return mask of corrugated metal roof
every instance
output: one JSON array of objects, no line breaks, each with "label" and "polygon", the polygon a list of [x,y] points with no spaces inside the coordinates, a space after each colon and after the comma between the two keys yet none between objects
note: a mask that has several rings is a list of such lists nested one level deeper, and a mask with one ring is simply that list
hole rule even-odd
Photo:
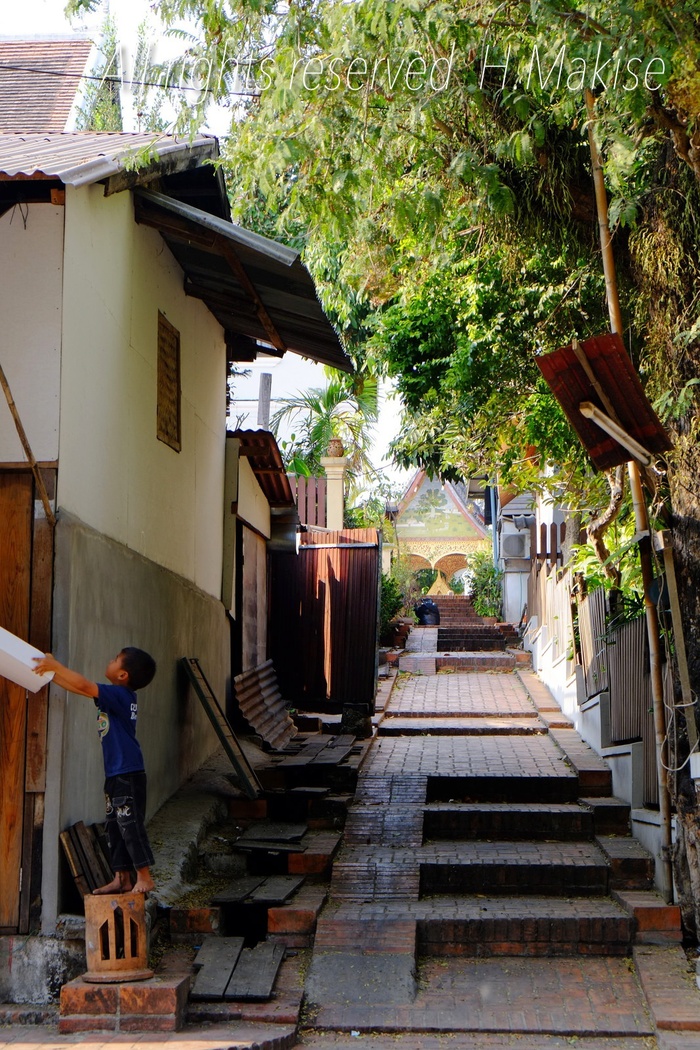
[{"label": "corrugated metal roof", "polygon": [[[598,385],[613,407],[620,426],[649,452],[659,454],[669,450],[672,443],[643,391],[640,380],[620,338],[616,333],[591,338],[578,344]],[[536,359],[537,365],[598,470],[606,471],[630,460],[630,453],[592,421],[584,417],[579,410],[580,403],[591,402],[607,414],[609,413],[571,344]]]},{"label": "corrugated metal roof", "polygon": [[[134,193],[136,220],[160,232],[186,275],[185,292],[201,299],[226,331],[249,341],[255,350],[256,342],[274,346],[279,353],[290,351],[351,373],[352,365],[318,300],[313,280],[295,251],[195,208],[158,193],[138,190]],[[247,359],[236,356],[235,347],[232,353],[235,360]]]},{"label": "corrugated metal roof", "polygon": [[65,132],[60,133],[0,134],[0,173],[9,176],[44,176],[58,179],[66,185],[79,186],[97,182],[124,171],[138,156],[139,152],[148,150],[160,160],[181,153],[183,164],[218,156],[218,143],[214,136],[198,135],[191,142],[174,136],[149,133]]},{"label": "corrugated metal roof", "polygon": [[280,243],[248,230],[234,223],[217,217],[161,193],[139,189],[137,191],[138,196],[171,213],[191,221],[204,228],[278,261],[286,266],[290,266],[300,257],[298,252]]},{"label": "corrugated metal roof", "polygon": [[0,40],[0,130],[4,132],[63,132],[66,128],[93,46],[89,39],[68,39]]},{"label": "corrugated metal roof", "polygon": [[236,430],[232,436],[240,441],[240,454],[246,457],[257,480],[271,508],[288,507],[295,507],[295,502],[277,443],[273,434],[265,430]]}]

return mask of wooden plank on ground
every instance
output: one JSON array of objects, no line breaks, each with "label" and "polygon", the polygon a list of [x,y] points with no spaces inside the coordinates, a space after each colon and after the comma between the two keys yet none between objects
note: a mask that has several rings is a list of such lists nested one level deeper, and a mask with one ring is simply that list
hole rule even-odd
[{"label": "wooden plank on ground", "polygon": [[250,799],[258,798],[262,793],[262,787],[255,772],[242,749],[196,658],[182,658],[180,662],[194,690],[206,712],[221,742],[224,749],[238,776],[241,786]]},{"label": "wooden plank on ground", "polygon": [[242,852],[281,854],[287,853],[288,854],[305,852],[306,847],[297,842],[292,843],[284,841],[256,840],[252,840],[243,842],[240,839],[235,843],[233,848]]},{"label": "wooden plank on ground", "polygon": [[244,949],[234,970],[224,995],[224,1000],[265,1000],[271,997],[275,981],[285,953],[284,946],[268,942],[264,942],[251,949]]},{"label": "wooden plank on ground", "polygon": [[264,876],[244,876],[231,881],[220,893],[213,897],[211,901],[214,905],[243,902],[264,880]]},{"label": "wooden plank on ground", "polygon": [[264,903],[269,905],[282,904],[290,898],[304,882],[304,876],[281,875],[267,877],[250,895],[250,900],[256,903]]},{"label": "wooden plank on ground", "polygon": [[233,970],[237,963],[243,947],[243,937],[222,938],[209,936],[199,950],[196,962],[199,966],[190,995],[192,1000],[222,1000]]},{"label": "wooden plank on ground", "polygon": [[237,841],[265,840],[280,841],[297,841],[301,839],[308,829],[307,823],[274,822],[270,821],[262,821],[248,827]]}]

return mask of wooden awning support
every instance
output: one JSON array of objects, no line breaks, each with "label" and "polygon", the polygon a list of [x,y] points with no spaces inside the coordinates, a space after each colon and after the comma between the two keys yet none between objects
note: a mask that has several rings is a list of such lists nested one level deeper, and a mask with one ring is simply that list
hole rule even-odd
[{"label": "wooden awning support", "polygon": [[47,520],[53,528],[56,524],[56,518],[52,508],[40,469],[34,456],[21,420],[2,366],[0,364],[0,382],[9,408],[14,421],[18,436],[33,474],[38,493],[39,493]]}]

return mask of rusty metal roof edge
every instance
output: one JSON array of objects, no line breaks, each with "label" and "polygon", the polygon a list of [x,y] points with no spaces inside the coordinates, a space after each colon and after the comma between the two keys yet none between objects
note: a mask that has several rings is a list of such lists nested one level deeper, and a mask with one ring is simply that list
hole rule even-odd
[{"label": "rusty metal roof edge", "polygon": [[[286,505],[291,506],[296,504],[282,459],[278,444],[272,432],[266,430],[238,429],[229,435],[240,440],[240,454],[247,457],[254,475],[271,507],[276,509]],[[265,457],[271,459],[275,474],[262,473],[263,468],[260,462],[256,462],[256,457]],[[271,481],[281,492],[283,503],[272,491]]]}]

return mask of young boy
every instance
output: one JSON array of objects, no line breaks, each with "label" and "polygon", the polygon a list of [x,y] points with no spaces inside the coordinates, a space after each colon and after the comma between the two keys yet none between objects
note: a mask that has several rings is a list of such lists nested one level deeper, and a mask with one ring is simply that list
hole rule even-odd
[{"label": "young boy", "polygon": [[[136,690],[147,686],[154,677],[156,669],[155,661],[148,653],[133,647],[126,647],[107,666],[105,674],[110,684],[97,684],[64,666],[50,654],[34,659],[37,673],[53,671],[55,684],[75,694],[93,698],[98,711],[98,731],[101,739],[105,771],[106,826],[114,878],[112,882],[95,890],[96,895],[127,892],[147,893],[155,887],[150,872],[153,856],[145,828],[146,782],[142,752],[135,734],[137,714]],[[136,872],[136,881],[132,884],[132,867]]]}]

